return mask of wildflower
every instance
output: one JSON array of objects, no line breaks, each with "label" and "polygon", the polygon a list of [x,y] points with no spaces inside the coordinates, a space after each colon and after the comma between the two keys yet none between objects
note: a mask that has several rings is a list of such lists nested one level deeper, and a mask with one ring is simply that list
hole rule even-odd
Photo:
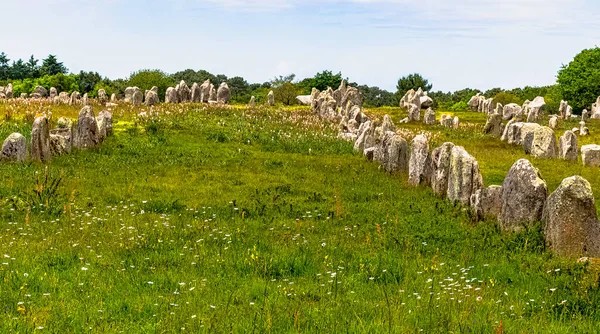
[{"label": "wildflower", "polygon": [[481,302],[482,301],[482,297],[480,296],[479,295],[476,299],[477,302]]}]

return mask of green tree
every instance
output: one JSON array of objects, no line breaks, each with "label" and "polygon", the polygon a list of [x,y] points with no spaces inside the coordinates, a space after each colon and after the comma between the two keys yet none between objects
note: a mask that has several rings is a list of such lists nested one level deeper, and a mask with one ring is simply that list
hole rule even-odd
[{"label": "green tree", "polygon": [[26,65],[27,69],[27,77],[32,78],[39,78],[40,76],[40,68],[38,65],[39,60],[35,59],[33,55],[31,55],[30,59],[29,59],[25,65]]},{"label": "green tree", "polygon": [[28,70],[26,64],[20,59],[15,62],[13,60],[13,63],[10,69],[10,72],[9,77],[14,80],[21,80],[27,78]]},{"label": "green tree", "polygon": [[279,76],[274,78],[270,83],[272,88],[277,88],[287,83],[292,83],[297,75],[293,74],[294,73],[284,76]]},{"label": "green tree", "polygon": [[286,82],[281,85],[275,88],[274,93],[275,101],[281,103],[285,105],[291,105],[296,104],[296,98],[299,92],[297,85],[291,82]]},{"label": "green tree", "polygon": [[558,73],[557,80],[559,91],[563,99],[567,100],[574,110],[579,112],[586,108],[590,108],[600,94],[600,48],[596,47],[595,48],[583,50],[567,65],[563,65]]},{"label": "green tree", "polygon": [[5,80],[9,79],[10,73],[10,66],[9,64],[10,60],[7,55],[3,52],[1,53],[0,54],[0,80]]},{"label": "green tree", "polygon": [[421,87],[424,91],[431,91],[432,87],[432,84],[429,84],[428,80],[424,79],[420,74],[414,73],[399,79],[396,87],[397,89],[397,95],[401,97],[409,90],[412,89],[416,90]]},{"label": "green tree", "polygon": [[40,69],[41,76],[42,75],[55,75],[61,73],[66,74],[68,73],[68,69],[64,66],[62,62],[58,62],[58,61],[55,55],[49,55],[47,58],[42,61],[42,65]]},{"label": "green tree", "polygon": [[137,86],[143,92],[146,90],[150,90],[153,86],[157,86],[159,98],[164,101],[165,93],[167,88],[175,86],[175,82],[172,77],[168,75],[160,70],[155,70],[145,69],[132,73],[129,79],[127,84],[132,87]]},{"label": "green tree", "polygon": [[78,77],[78,81],[79,89],[81,94],[90,93],[93,91],[97,83],[99,83],[103,78],[96,72],[88,72],[80,71]]},{"label": "green tree", "polygon": [[216,76],[207,71],[203,70],[195,71],[192,69],[188,69],[186,70],[177,72],[171,75],[173,80],[178,83],[183,80],[190,86],[197,82],[200,86],[204,81],[209,80],[212,84],[217,84],[217,80]]},{"label": "green tree", "polygon": [[246,103],[250,98],[249,94],[250,92],[250,88],[248,82],[244,78],[237,76],[238,77],[228,78],[227,83],[230,89],[231,99],[232,102],[242,103]]},{"label": "green tree", "polygon": [[363,97],[363,102],[366,107],[371,107],[394,106],[398,104],[397,97],[393,93],[383,90],[378,87],[370,87],[366,85],[362,85],[357,87],[359,91]]},{"label": "green tree", "polygon": [[511,103],[515,103],[519,105],[521,105],[524,101],[519,97],[509,92],[505,91],[502,91],[493,96],[494,105],[495,107],[496,103],[500,103],[504,106]]}]

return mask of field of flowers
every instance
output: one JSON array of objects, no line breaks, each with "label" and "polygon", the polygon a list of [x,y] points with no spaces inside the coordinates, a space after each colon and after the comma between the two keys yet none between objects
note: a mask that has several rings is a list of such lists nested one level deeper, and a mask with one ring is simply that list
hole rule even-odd
[{"label": "field of flowers", "polygon": [[[89,332],[108,333],[189,332],[193,333],[382,332],[562,333],[595,332],[600,321],[600,296],[597,267],[553,257],[545,248],[539,227],[514,235],[501,235],[494,221],[474,223],[470,211],[435,197],[430,189],[408,187],[405,174],[388,175],[353,151],[352,144],[337,140],[337,126],[320,120],[306,108],[221,108],[185,104],[148,107],[118,106],[114,108],[114,133],[100,147],[55,158],[49,163],[0,163],[0,332]],[[486,118],[477,113],[456,113],[464,121],[457,131],[434,126],[404,125],[400,129],[408,135],[427,130],[433,147],[448,140],[465,147],[480,163],[486,184],[500,184],[513,162],[525,156],[521,149],[480,134]],[[0,139],[18,131],[30,138],[32,115],[50,111],[54,122],[60,115],[77,119],[78,107],[29,102],[0,102]],[[600,196],[600,179],[596,170],[572,163],[531,159],[553,191],[564,177],[582,174]],[[386,108],[366,111],[375,116],[389,113],[396,121],[404,117],[399,109]],[[582,142],[600,141],[600,127],[590,122],[591,135]],[[574,121],[561,125],[561,131],[577,126]]]}]

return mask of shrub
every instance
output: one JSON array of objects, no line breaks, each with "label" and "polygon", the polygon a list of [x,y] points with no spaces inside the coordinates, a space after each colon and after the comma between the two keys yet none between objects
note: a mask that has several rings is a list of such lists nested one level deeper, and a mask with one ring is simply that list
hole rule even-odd
[{"label": "shrub", "polygon": [[563,65],[558,73],[557,80],[560,93],[563,98],[568,101],[575,111],[580,111],[591,106],[595,102],[597,97],[600,96],[600,48],[596,47],[591,49],[587,49],[575,56],[574,60],[567,65]]}]

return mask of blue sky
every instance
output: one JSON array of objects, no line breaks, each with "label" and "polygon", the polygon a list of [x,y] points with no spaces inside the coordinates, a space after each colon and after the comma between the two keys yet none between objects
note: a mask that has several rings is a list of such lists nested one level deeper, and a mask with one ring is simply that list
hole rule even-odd
[{"label": "blue sky", "polygon": [[54,53],[73,72],[93,70],[111,78],[127,77],[132,71],[144,68],[158,68],[170,73],[189,68],[206,70],[231,76],[241,75],[250,82],[265,82],[276,76],[294,73],[301,79],[326,69],[341,73],[352,81],[394,91],[399,77],[416,72],[421,73],[433,83],[433,90],[455,90],[467,87],[485,89],[496,87],[508,88],[552,84],[561,65],[570,61],[580,50],[598,45],[600,0],[421,0],[244,0],[166,0],[162,1],[116,0],[34,0],[26,1],[0,0],[3,35],[0,47],[12,59],[27,58],[33,53],[38,59]]}]

